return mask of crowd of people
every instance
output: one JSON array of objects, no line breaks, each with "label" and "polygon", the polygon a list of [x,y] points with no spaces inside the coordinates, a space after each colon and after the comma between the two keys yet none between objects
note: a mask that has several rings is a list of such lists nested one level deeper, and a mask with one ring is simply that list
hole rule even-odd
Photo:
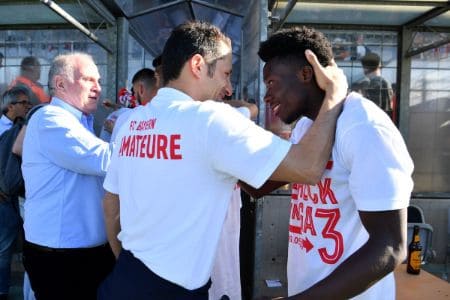
[{"label": "crowd of people", "polygon": [[[241,299],[239,244],[241,188],[254,197],[260,197],[287,183],[293,183],[289,229],[288,290],[290,299],[395,299],[393,269],[404,260],[406,251],[406,212],[412,187],[412,162],[400,133],[384,111],[358,93],[347,94],[348,86],[344,73],[334,62],[331,44],[319,31],[305,27],[280,30],[261,44],[258,54],[264,64],[265,100],[274,114],[287,124],[297,122],[289,142],[254,123],[258,113],[257,105],[232,98],[232,41],[214,25],[193,20],[177,26],[166,41],[162,54],[153,61],[153,69],[145,68],[134,74],[131,91],[120,90],[118,108],[106,118],[99,138],[93,130],[93,117],[101,96],[100,73],[90,54],[76,52],[59,55],[52,61],[49,72],[49,98],[38,83],[39,60],[26,58],[35,73],[26,68],[3,96],[0,140],[18,124],[11,138],[11,150],[0,148],[0,267],[0,300],[7,299],[13,243],[22,225],[17,198],[24,196],[23,232],[23,262],[26,272],[27,300],[80,299],[120,300],[127,299]],[[20,189],[13,193],[2,184],[8,176],[3,169],[4,156],[13,156],[23,178]],[[49,102],[38,109],[31,109],[34,104]]]}]

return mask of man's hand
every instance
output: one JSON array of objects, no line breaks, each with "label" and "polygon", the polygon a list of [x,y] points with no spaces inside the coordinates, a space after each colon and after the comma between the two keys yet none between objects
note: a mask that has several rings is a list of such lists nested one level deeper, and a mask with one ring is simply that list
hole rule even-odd
[{"label": "man's hand", "polygon": [[333,98],[341,100],[344,99],[347,94],[348,89],[348,85],[346,77],[341,68],[340,70],[333,59],[330,66],[324,67],[320,64],[315,54],[311,50],[306,50],[305,55],[308,61],[313,67],[316,80],[318,86],[328,94],[333,96]]},{"label": "man's hand", "polygon": [[106,119],[104,122],[104,130],[108,132],[108,133],[112,133],[112,131],[113,131],[116,119]]}]

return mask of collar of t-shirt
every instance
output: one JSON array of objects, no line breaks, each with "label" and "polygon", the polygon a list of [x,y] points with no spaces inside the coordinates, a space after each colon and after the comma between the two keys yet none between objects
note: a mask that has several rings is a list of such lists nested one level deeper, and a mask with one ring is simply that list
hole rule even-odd
[{"label": "collar of t-shirt", "polygon": [[173,88],[165,87],[159,89],[155,98],[156,99],[152,99],[152,103],[154,100],[158,100],[158,98],[169,99],[175,101],[193,101],[194,99],[185,93],[179,90]]},{"label": "collar of t-shirt", "polygon": [[83,113],[79,110],[57,97],[53,97],[51,101],[51,105],[59,106],[60,107],[66,110],[75,116],[85,128],[92,132],[93,132],[93,115],[91,114],[88,115]]}]

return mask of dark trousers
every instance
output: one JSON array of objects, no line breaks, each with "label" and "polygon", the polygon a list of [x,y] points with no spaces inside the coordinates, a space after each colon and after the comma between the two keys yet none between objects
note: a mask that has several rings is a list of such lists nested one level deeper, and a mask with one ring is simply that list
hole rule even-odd
[{"label": "dark trousers", "polygon": [[126,250],[122,250],[117,261],[113,271],[101,285],[98,291],[98,300],[124,300],[128,299],[139,300],[208,300],[208,291],[212,281],[199,288],[194,290],[189,290],[168,281],[158,276],[145,266],[140,260],[135,258],[131,252]]},{"label": "dark trousers", "polygon": [[23,262],[24,266],[29,276],[31,285],[37,300],[58,300],[65,299],[70,300],[74,299],[92,300],[96,299],[96,292],[99,285],[112,270],[115,262],[115,258],[108,244],[92,248],[59,249],[44,247],[24,241]]}]

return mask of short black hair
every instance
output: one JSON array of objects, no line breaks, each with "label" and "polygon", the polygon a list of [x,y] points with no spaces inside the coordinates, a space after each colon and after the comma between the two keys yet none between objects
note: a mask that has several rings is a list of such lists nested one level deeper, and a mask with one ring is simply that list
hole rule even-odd
[{"label": "short black hair", "polygon": [[280,30],[276,32],[265,41],[261,43],[258,53],[259,56],[265,63],[274,58],[296,57],[306,60],[304,52],[308,49],[314,52],[322,66],[329,66],[333,58],[332,48],[330,43],[323,33],[316,31],[314,28],[304,27],[294,27]]},{"label": "short black hair", "polygon": [[27,56],[22,59],[21,64],[20,66],[21,70],[29,70],[37,66],[40,66],[40,63],[38,58],[33,56]]},{"label": "short black hair", "polygon": [[155,58],[153,59],[152,64],[153,67],[156,68],[162,64],[162,56],[161,54],[159,55]]},{"label": "short black hair", "polygon": [[374,71],[380,67],[381,67],[381,59],[379,55],[375,53],[371,52],[362,57],[361,60],[362,67],[369,70],[370,71]]},{"label": "short black hair", "polygon": [[132,83],[134,83],[141,80],[148,89],[153,88],[156,83],[155,73],[152,69],[146,68],[144,68],[136,72],[132,79]]},{"label": "short black hair", "polygon": [[223,41],[231,46],[231,42],[229,38],[222,33],[219,28],[207,22],[195,21],[189,21],[174,28],[165,45],[162,55],[163,66],[162,75],[163,82],[167,83],[178,78],[185,63],[197,53],[204,57],[208,64],[208,75],[214,74],[215,63],[220,57],[219,46],[221,41]]}]

